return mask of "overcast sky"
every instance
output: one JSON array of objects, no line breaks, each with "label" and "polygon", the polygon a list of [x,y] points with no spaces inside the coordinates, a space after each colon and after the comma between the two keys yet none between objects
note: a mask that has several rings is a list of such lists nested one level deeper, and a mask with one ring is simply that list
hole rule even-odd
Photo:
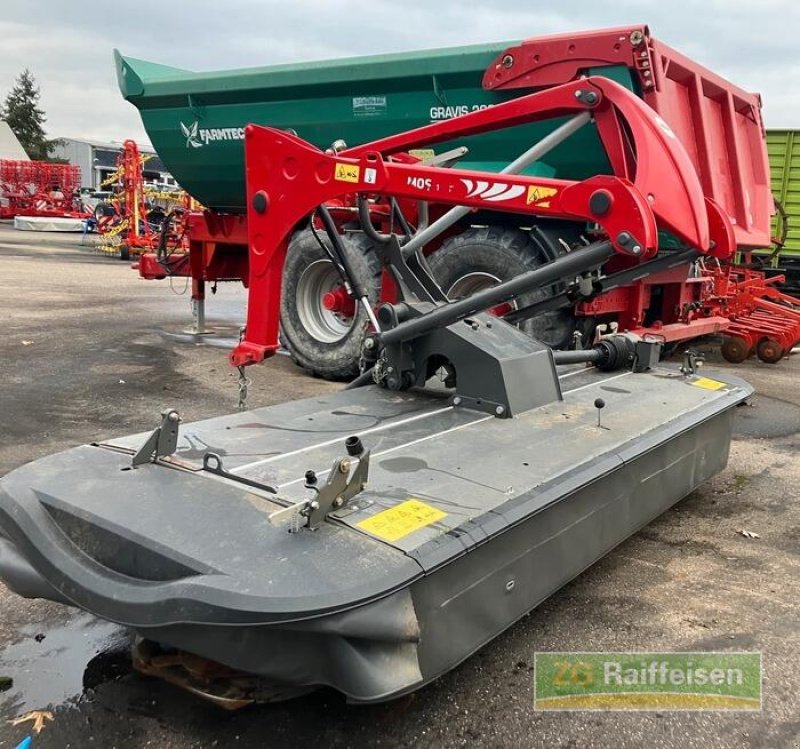
[{"label": "overcast sky", "polygon": [[89,4],[51,0],[1,0],[0,9],[0,95],[3,99],[19,72],[28,66],[40,85],[48,135],[108,140],[146,139],[136,110],[119,97],[111,55],[114,46],[127,55],[193,70],[210,70],[526,38],[543,34],[642,23],[649,24],[652,34],[740,85],[763,95],[766,126],[800,128],[800,2],[789,0],[622,0],[606,4],[595,0],[561,0],[555,3],[532,0],[488,0],[476,4],[463,0],[171,0]]}]

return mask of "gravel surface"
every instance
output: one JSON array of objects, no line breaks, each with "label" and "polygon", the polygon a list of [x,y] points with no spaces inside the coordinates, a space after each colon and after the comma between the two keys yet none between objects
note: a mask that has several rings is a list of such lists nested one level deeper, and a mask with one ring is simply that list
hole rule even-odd
[{"label": "gravel surface", "polygon": [[[769,366],[753,360],[734,368],[723,364],[710,343],[708,368],[726,368],[753,382],[758,391],[750,406],[740,409],[728,469],[579,577],[457,669],[414,695],[382,706],[349,707],[337,693],[324,690],[290,702],[227,714],[169,685],[131,672],[125,631],[55,604],[18,598],[0,585],[0,676],[13,675],[15,685],[0,694],[0,747],[15,747],[27,730],[5,722],[27,710],[51,706],[55,718],[34,741],[34,747],[217,747],[304,746],[800,747],[800,636],[797,580],[800,576],[800,459],[800,357]],[[208,319],[216,334],[198,339],[188,335],[189,299],[182,282],[144,282],[119,259],[97,255],[74,237],[25,235],[0,224],[0,475],[29,460],[84,442],[150,429],[164,407],[176,407],[188,421],[230,412],[236,408],[237,386],[225,357],[243,317],[245,295],[239,286],[225,285],[208,301]],[[765,669],[762,713],[536,713],[532,707],[532,667],[534,651],[679,650],[761,650]],[[251,407],[314,395],[339,386],[303,375],[286,356],[251,369]],[[742,528],[760,535],[745,539]]]}]

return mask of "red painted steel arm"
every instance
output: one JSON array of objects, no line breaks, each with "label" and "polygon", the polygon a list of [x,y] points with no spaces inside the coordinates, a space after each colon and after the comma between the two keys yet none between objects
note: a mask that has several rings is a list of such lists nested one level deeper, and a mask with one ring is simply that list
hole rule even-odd
[{"label": "red painted steel arm", "polygon": [[[735,250],[735,246],[723,247],[717,240],[725,237],[710,237],[705,205],[705,197],[695,169],[687,153],[665,121],[644,102],[623,86],[603,77],[590,77],[541,91],[459,117],[439,122],[343,151],[340,156],[359,157],[374,150],[385,155],[521,124],[591,111],[616,175],[630,179],[642,195],[648,199],[659,223],[690,245],[707,252],[714,240],[714,255],[729,257]],[[592,94],[595,102],[587,103]]]},{"label": "red painted steel arm", "polygon": [[[268,128],[249,126],[246,132],[248,195],[248,226],[250,243],[248,312],[245,337],[232,353],[231,362],[237,366],[260,361],[277,351],[280,289],[283,263],[292,230],[317,206],[352,192],[387,195],[508,212],[568,218],[602,224],[619,251],[641,257],[651,256],[657,248],[657,225],[647,202],[629,181],[611,176],[599,176],[580,182],[516,176],[392,163],[373,151],[358,159],[328,155],[294,136]],[[593,196],[600,196],[597,213],[589,207]]]}]

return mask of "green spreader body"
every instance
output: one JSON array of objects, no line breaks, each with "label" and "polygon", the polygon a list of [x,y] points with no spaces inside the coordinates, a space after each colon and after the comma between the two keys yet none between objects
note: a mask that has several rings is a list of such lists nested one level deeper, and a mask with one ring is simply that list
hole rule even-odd
[{"label": "green spreader body", "polygon": [[[606,76],[634,92],[662,117],[688,152],[706,194],[730,217],[738,246],[756,248],[769,246],[772,203],[760,97],[740,88],[653,37],[647,26],[642,25],[435,50],[196,73],[114,54],[121,95],[138,108],[150,140],[168,169],[185,189],[208,208],[242,214],[245,205],[244,128],[251,123],[291,130],[318,147],[327,148],[340,139],[353,147],[587,76]],[[436,144],[437,154],[459,145],[470,150],[459,166],[497,172],[564,121],[557,118],[460,139],[458,143]],[[614,172],[592,125],[576,133],[527,169],[526,174],[577,180]]]},{"label": "green spreader body", "polygon": [[[407,53],[198,73],[115,55],[119,85],[124,98],[137,107],[154,148],[181,186],[207,207],[234,212],[244,211],[245,199],[243,128],[250,123],[294,130],[300,137],[324,149],[340,138],[350,145],[364,143],[531,93],[530,87],[500,92],[482,88],[483,73],[510,43],[498,43]],[[460,140],[458,144],[438,144],[437,154],[455,145],[467,145],[470,154],[460,163],[465,167],[497,171],[564,121],[551,120]],[[606,155],[592,127],[585,129],[549,154],[546,161],[534,164],[526,173],[580,179],[610,171]],[[611,77],[631,89],[635,88],[629,69],[621,64],[590,71]]]}]

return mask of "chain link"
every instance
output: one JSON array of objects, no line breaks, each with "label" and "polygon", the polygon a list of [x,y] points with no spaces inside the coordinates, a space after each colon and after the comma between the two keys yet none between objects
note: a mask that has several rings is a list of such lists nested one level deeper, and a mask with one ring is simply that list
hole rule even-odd
[{"label": "chain link", "polygon": [[386,375],[385,372],[385,358],[382,356],[375,361],[373,368],[373,380],[376,384],[381,385],[383,384]]},{"label": "chain link", "polygon": [[[246,405],[248,394],[248,388],[252,381],[245,376],[245,366],[238,366],[237,368],[239,373],[238,384],[239,391],[238,406],[238,410],[242,411],[246,410]],[[239,344],[243,341],[246,329],[243,325],[239,330]]]},{"label": "chain link", "polygon": [[248,388],[252,381],[245,376],[245,366],[242,366],[237,367],[239,374],[238,384],[239,390],[238,408],[240,412],[246,410],[246,403],[248,395]]}]

